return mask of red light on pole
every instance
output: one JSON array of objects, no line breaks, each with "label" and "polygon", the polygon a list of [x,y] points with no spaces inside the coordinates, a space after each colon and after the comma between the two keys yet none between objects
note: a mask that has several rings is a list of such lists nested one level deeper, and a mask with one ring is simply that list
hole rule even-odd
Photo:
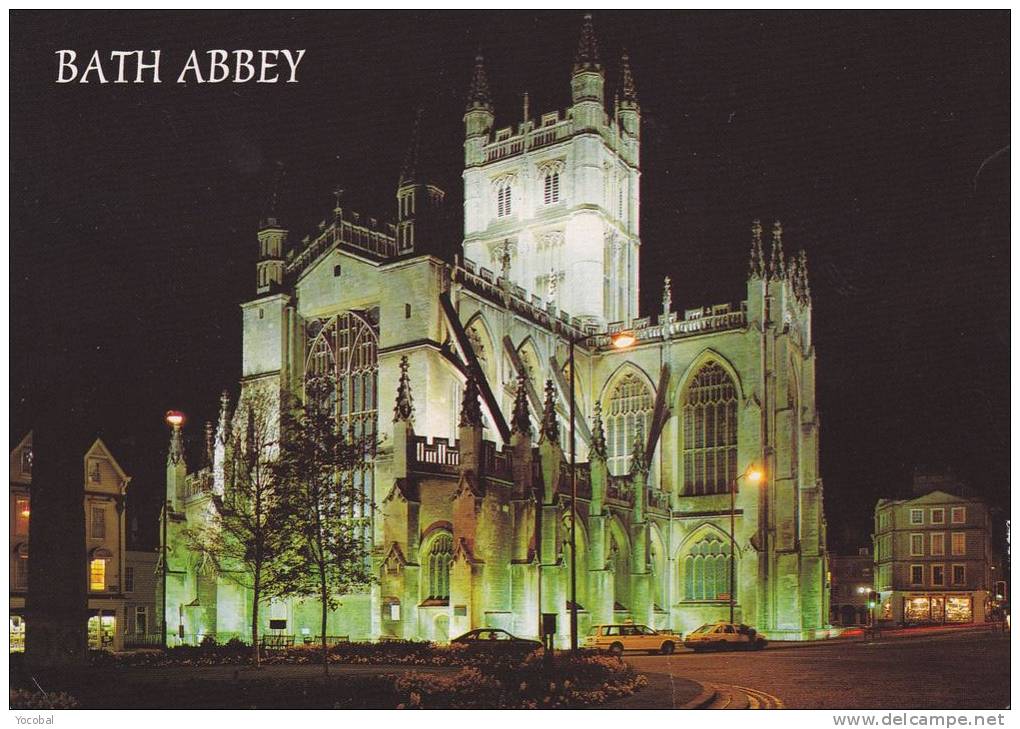
[{"label": "red light on pole", "polygon": [[183,424],[185,417],[183,413],[179,411],[171,410],[166,413],[165,419],[167,423],[174,428],[178,428]]}]

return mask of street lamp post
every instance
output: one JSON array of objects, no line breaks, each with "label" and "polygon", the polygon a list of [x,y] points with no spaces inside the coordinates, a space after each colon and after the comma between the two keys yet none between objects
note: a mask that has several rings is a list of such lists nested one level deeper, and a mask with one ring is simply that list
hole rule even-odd
[{"label": "street lamp post", "polygon": [[[577,483],[576,479],[575,396],[575,365],[574,352],[575,346],[603,334],[597,333],[568,338],[569,398],[569,433],[570,447],[569,464],[571,484],[570,569],[570,649],[575,655],[578,649],[577,586],[577,566],[576,561]],[[627,349],[636,342],[636,337],[630,332],[624,331],[610,335],[612,346],[617,349]]]},{"label": "street lamp post", "polygon": [[729,571],[729,622],[733,625],[735,616],[735,601],[734,597],[735,577],[735,498],[738,481],[745,477],[754,484],[762,480],[762,472],[756,469],[751,468],[733,479],[730,485],[730,548]]},{"label": "street lamp post", "polygon": [[[162,514],[162,568],[161,572],[162,590],[162,618],[161,622],[162,642],[164,650],[168,650],[167,617],[167,587],[168,565],[168,521],[170,506],[169,498],[164,494]],[[172,437],[176,439],[180,437],[180,429],[184,421],[184,414],[178,411],[168,411],[165,417],[167,424],[172,428]],[[173,456],[169,453],[168,458]]]}]

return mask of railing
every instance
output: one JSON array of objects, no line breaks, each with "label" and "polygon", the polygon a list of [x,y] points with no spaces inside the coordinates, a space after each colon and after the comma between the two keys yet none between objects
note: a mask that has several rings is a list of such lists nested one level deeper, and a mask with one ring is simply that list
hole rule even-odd
[{"label": "railing", "polygon": [[425,436],[416,436],[412,442],[413,452],[413,461],[419,470],[455,474],[460,462],[460,454],[457,443],[451,443],[445,438],[436,438],[430,444]]},{"label": "railing", "polygon": [[568,119],[560,121],[554,124],[540,127],[519,135],[491,143],[485,147],[485,162],[492,162],[518,154],[526,150],[547,146],[569,138],[574,132],[572,121]]},{"label": "railing", "polygon": [[298,273],[325,251],[339,244],[372,254],[377,257],[386,258],[397,255],[398,248],[393,227],[389,224],[385,224],[387,230],[377,230],[360,223],[360,219],[353,222],[340,218],[336,219],[290,261],[286,265],[287,274]]},{"label": "railing", "polygon": [[483,441],[483,458],[482,462],[484,475],[505,480],[512,480],[513,476],[511,452],[507,450],[501,451],[497,449],[495,443],[488,441]]},{"label": "railing", "polygon": [[724,305],[728,310],[717,313],[710,313],[717,310],[721,307],[707,307],[702,310],[690,310],[686,312],[686,318],[678,321],[672,313],[666,318],[660,316],[656,324],[651,324],[648,317],[633,320],[628,327],[628,322],[610,322],[607,327],[607,335],[598,337],[595,341],[600,348],[609,348],[611,344],[611,334],[630,329],[639,342],[678,338],[700,334],[707,332],[732,330],[747,328],[747,317],[744,305],[733,311],[728,305]]},{"label": "railing", "polygon": [[163,648],[163,636],[160,634],[129,634],[124,635],[124,645],[125,649],[153,648]]},{"label": "railing", "polygon": [[186,499],[212,492],[213,480],[211,471],[207,468],[186,476],[183,490],[181,497]]}]

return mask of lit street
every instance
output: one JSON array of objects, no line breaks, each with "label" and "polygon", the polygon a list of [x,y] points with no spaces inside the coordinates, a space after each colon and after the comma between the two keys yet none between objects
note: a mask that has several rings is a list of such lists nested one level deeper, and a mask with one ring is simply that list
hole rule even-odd
[{"label": "lit street", "polygon": [[835,643],[798,647],[776,646],[760,652],[678,653],[672,656],[627,655],[627,660],[649,679],[649,687],[628,701],[628,708],[669,708],[668,683],[661,677],[688,678],[701,682],[745,687],[771,695],[789,709],[981,709],[1004,708],[1009,704],[1010,660],[1008,635],[976,631],[951,634]]}]

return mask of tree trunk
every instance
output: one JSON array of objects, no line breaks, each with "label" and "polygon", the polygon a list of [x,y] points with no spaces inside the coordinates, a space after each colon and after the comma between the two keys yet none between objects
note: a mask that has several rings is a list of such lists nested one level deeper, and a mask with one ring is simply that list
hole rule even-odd
[{"label": "tree trunk", "polygon": [[260,658],[259,633],[258,629],[259,619],[260,577],[258,568],[256,570],[253,585],[253,604],[251,629],[252,637],[253,663],[256,669],[260,669],[261,665]]},{"label": "tree trunk", "polygon": [[321,592],[321,642],[323,654],[324,675],[329,676],[329,664],[327,648],[327,588],[324,570],[320,570],[321,580],[320,584]]}]

